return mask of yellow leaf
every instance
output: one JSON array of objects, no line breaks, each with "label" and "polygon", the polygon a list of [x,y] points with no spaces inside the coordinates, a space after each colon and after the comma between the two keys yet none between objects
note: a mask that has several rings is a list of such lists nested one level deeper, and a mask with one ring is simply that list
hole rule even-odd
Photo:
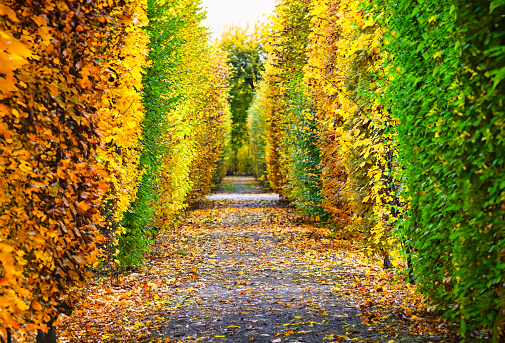
[{"label": "yellow leaf", "polygon": [[11,246],[3,243],[0,243],[0,251],[7,253],[11,252],[15,249]]},{"label": "yellow leaf", "polygon": [[127,123],[128,127],[130,128],[134,128],[138,125],[137,124],[135,121],[131,120],[130,119]]}]

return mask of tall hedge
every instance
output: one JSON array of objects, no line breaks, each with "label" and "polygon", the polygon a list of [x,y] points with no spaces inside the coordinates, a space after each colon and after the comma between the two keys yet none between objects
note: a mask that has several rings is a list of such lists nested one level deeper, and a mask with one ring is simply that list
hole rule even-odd
[{"label": "tall hedge", "polygon": [[322,193],[320,148],[318,144],[318,133],[317,119],[315,107],[307,95],[306,88],[300,79],[296,80],[284,81],[287,86],[287,107],[286,112],[289,116],[289,120],[286,124],[285,129],[284,146],[287,176],[288,181],[284,189],[285,194],[296,206],[301,212],[316,219],[325,221],[328,215],[322,205],[323,197]]},{"label": "tall hedge", "polygon": [[318,0],[311,3],[311,26],[312,32],[309,36],[310,48],[308,52],[308,62],[304,69],[304,79],[317,111],[316,129],[321,157],[322,204],[331,217],[331,222],[337,236],[364,243],[370,251],[379,253],[385,257],[385,266],[391,266],[388,258],[389,250],[399,245],[391,232],[400,214],[397,206],[403,203],[395,193],[400,184],[394,173],[398,168],[395,127],[397,123],[375,98],[381,99],[384,89],[380,82],[385,79],[381,65],[387,55],[382,47],[382,28],[369,13],[362,11],[357,1],[352,0],[342,1]]},{"label": "tall hedge", "polygon": [[199,118],[195,131],[198,132],[195,143],[195,156],[192,162],[189,175],[194,184],[188,194],[187,202],[191,203],[199,200],[210,193],[224,173],[220,167],[225,156],[225,148],[231,144],[231,130],[232,124],[228,94],[230,87],[228,78],[230,73],[229,68],[226,62],[225,54],[213,46],[208,52],[209,59],[207,75],[202,88],[203,93],[200,99],[201,108],[198,112]]},{"label": "tall hedge", "polygon": [[121,48],[126,28],[131,18],[127,13],[123,14],[126,4],[112,1],[47,1],[32,2],[4,1],[0,4],[0,261],[0,337],[7,338],[7,330],[34,331],[38,329],[47,330],[59,313],[68,310],[77,299],[71,289],[84,283],[88,266],[97,260],[96,243],[104,243],[96,227],[100,220],[100,207],[108,188],[108,175],[98,155],[106,150],[105,137],[100,131],[102,114],[121,104],[109,104],[107,90],[114,89],[113,74],[108,67],[112,47]]},{"label": "tall hedge", "polygon": [[142,124],[142,151],[140,159],[142,178],[134,201],[124,216],[123,223],[126,232],[119,237],[119,259],[123,265],[133,265],[141,262],[155,235],[166,227],[192,202],[209,193],[213,186],[226,141],[231,129],[228,105],[228,73],[223,54],[209,44],[209,31],[200,24],[205,17],[200,8],[200,0],[171,0],[161,1],[149,0],[147,10],[149,25],[145,27],[149,38],[149,65],[143,78],[145,118]]},{"label": "tall hedge", "polygon": [[420,289],[448,318],[461,324],[461,334],[481,326],[493,330],[493,342],[501,341],[505,335],[505,233],[503,229],[503,218],[505,214],[504,142],[505,52],[504,1],[404,1],[386,2],[372,1],[373,9],[381,19],[385,28],[386,48],[391,55],[386,66],[388,78],[386,91],[382,101],[399,121],[398,132],[399,150],[403,168],[403,190],[410,199],[410,208],[399,231],[415,249],[413,256]]},{"label": "tall hedge", "polygon": [[265,87],[263,83],[260,83],[257,87],[251,106],[248,110],[247,122],[249,135],[249,149],[252,163],[251,167],[253,174],[259,179],[264,180],[267,174],[266,169],[266,151],[267,137],[266,114],[262,107],[264,101],[265,91]]},{"label": "tall hedge", "polygon": [[265,78],[266,82],[261,86],[266,89],[260,106],[265,113],[267,125],[267,136],[266,159],[269,182],[273,188],[287,198],[304,213],[317,219],[323,219],[327,215],[321,205],[320,157],[315,130],[315,109],[303,81],[303,67],[307,64],[308,38],[310,31],[310,2],[305,0],[285,0],[278,5],[271,20],[270,43],[266,45],[268,56]]},{"label": "tall hedge", "polygon": [[[266,153],[269,179],[276,190],[292,196],[293,203],[302,202],[303,196],[292,191],[304,181],[302,159],[293,158],[295,136],[308,142],[311,132],[291,131],[294,115],[307,109],[307,103],[292,95],[300,94],[313,103],[317,111],[316,128],[320,158],[321,203],[331,215],[335,228],[347,238],[361,240],[373,250],[386,255],[388,249],[402,247],[409,251],[419,288],[449,319],[460,323],[463,336],[471,329],[482,328],[493,331],[493,341],[499,342],[504,337],[505,300],[504,287],[505,235],[502,224],[505,208],[505,182],[503,178],[503,104],[505,71],[503,1],[365,1],[318,0],[310,3],[299,1],[284,1],[278,6],[271,25],[273,41],[265,76],[263,108],[267,114],[267,146]],[[301,64],[307,91],[296,93],[297,69]],[[302,24],[309,18],[310,25]]]},{"label": "tall hedge", "polygon": [[[84,284],[89,267],[97,261],[98,247],[106,241],[112,252],[119,251],[117,258],[126,265],[139,263],[156,233],[174,216],[187,206],[189,194],[199,197],[209,192],[230,130],[228,104],[228,72],[223,55],[208,43],[209,34],[200,24],[204,17],[198,0],[146,1],[120,0],[94,1],[44,1],[35,2],[3,1],[0,7],[0,340],[8,339],[13,331],[28,334],[39,329],[39,337],[54,339],[58,315],[71,309],[78,296],[71,291]],[[52,328],[47,337],[40,331]]]},{"label": "tall hedge", "polygon": [[101,209],[105,222],[99,226],[106,238],[106,244],[101,247],[103,251],[101,260],[108,268],[117,261],[119,238],[127,232],[122,224],[124,214],[135,199],[143,171],[140,166],[142,124],[145,114],[145,109],[143,103],[143,77],[147,63],[149,38],[143,28],[149,23],[146,12],[147,1],[128,0],[121,2],[125,5],[116,9],[114,13],[122,15],[124,27],[117,36],[115,41],[109,43],[107,51],[107,67],[110,71],[109,85],[103,101],[110,105],[102,109],[98,126],[104,141],[104,148],[98,152],[98,158],[104,166],[109,176],[109,191],[102,204]]},{"label": "tall hedge", "polygon": [[159,187],[159,182],[158,174],[163,165],[163,156],[169,153],[168,144],[163,139],[170,126],[167,119],[170,103],[174,101],[169,94],[176,86],[167,82],[172,65],[178,62],[173,58],[177,44],[181,45],[181,39],[172,42],[173,33],[181,27],[184,22],[178,18],[170,6],[164,5],[157,1],[148,1],[147,13],[149,24],[146,28],[149,39],[149,66],[146,70],[143,80],[144,88],[144,97],[143,102],[146,110],[145,117],[142,123],[142,149],[140,159],[140,168],[142,172],[142,177],[134,201],[124,215],[122,224],[125,228],[125,233],[119,237],[119,253],[118,258],[122,264],[129,265],[139,263],[143,257],[143,253],[147,250],[151,243],[153,235],[156,231],[156,219],[155,196]]}]

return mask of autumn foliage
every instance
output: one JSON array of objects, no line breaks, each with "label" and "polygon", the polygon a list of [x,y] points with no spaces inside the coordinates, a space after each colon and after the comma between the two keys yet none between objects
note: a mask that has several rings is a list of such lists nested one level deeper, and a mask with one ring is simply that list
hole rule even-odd
[{"label": "autumn foliage", "polygon": [[136,197],[139,184],[143,172],[140,166],[142,124],[145,118],[145,111],[142,94],[144,69],[148,66],[147,57],[149,52],[147,45],[149,40],[143,29],[148,23],[145,8],[147,4],[143,1],[125,1],[123,7],[117,7],[113,13],[117,15],[126,15],[124,25],[120,34],[116,34],[116,40],[107,46],[108,60],[107,68],[110,72],[107,96],[104,100],[108,106],[101,110],[100,115],[99,129],[105,142],[103,150],[99,151],[99,157],[109,176],[109,191],[102,204],[102,212],[104,216],[104,222],[101,226],[104,233],[108,238],[105,247],[107,253],[102,256],[112,263],[117,256],[116,250],[120,236],[124,234],[126,229],[122,224],[124,214]]},{"label": "autumn foliage", "polygon": [[100,110],[110,105],[105,102],[110,73],[101,61],[107,59],[108,44],[117,39],[111,28],[124,25],[120,19],[110,16],[114,8],[107,2],[95,2],[91,4],[69,1],[46,1],[36,4],[6,1],[0,5],[2,58],[1,81],[0,128],[3,137],[0,141],[1,176],[0,219],[0,249],[1,253],[0,296],[1,335],[5,337],[8,328],[30,331],[41,328],[57,313],[75,300],[67,290],[83,283],[86,271],[85,266],[96,261],[97,250],[95,244],[102,240],[95,225],[100,219],[99,205],[108,189],[107,174],[101,162],[97,160],[99,152],[105,149],[104,142],[99,132]]},{"label": "autumn foliage", "polygon": [[172,223],[179,213],[190,203],[209,193],[217,179],[219,162],[223,155],[225,143],[231,129],[227,99],[228,95],[228,72],[222,52],[211,46],[208,40],[208,32],[200,24],[204,17],[199,10],[197,1],[174,0],[170,1],[149,1],[147,8],[149,23],[147,31],[150,40],[149,66],[144,77],[144,104],[147,112],[142,127],[140,167],[142,176],[135,200],[125,213],[122,224],[125,228],[125,233],[119,237],[119,261],[127,266],[139,264],[157,233]]},{"label": "autumn foliage", "polygon": [[[84,283],[90,266],[106,254],[112,261],[127,264],[140,263],[154,233],[160,230],[193,199],[197,199],[210,191],[230,126],[227,98],[227,71],[223,55],[207,43],[208,31],[198,26],[203,18],[193,1],[150,2],[109,0],[92,2],[70,1],[53,1],[29,2],[3,1],[0,7],[0,336],[7,339],[8,330],[27,333],[57,325],[58,313],[70,311],[77,297],[72,290]],[[176,44],[168,46],[152,39],[161,34],[167,43],[172,36]],[[160,53],[169,49],[172,60],[161,61]],[[163,32],[162,24],[171,26],[171,31]]]},{"label": "autumn foliage", "polygon": [[268,58],[264,79],[249,118],[250,123],[267,122],[261,132],[251,144],[252,148],[265,145],[264,154],[268,176],[272,188],[289,198],[296,207],[318,219],[328,216],[327,224],[334,228],[334,235],[363,244],[367,251],[384,256],[384,267],[391,267],[390,256],[400,253],[409,261],[410,281],[419,283],[419,289],[449,320],[459,323],[462,335],[475,335],[477,329],[492,332],[493,341],[499,341],[504,335],[503,276],[505,237],[500,223],[503,217],[502,136],[504,62],[503,57],[503,1],[480,1],[470,4],[463,1],[436,2],[388,1],[281,0],[270,20]]},{"label": "autumn foliage", "polygon": [[311,44],[314,48],[309,53],[309,62],[305,70],[305,81],[314,100],[318,107],[319,131],[322,160],[323,205],[328,212],[332,214],[334,223],[343,237],[364,241],[370,249],[386,254],[395,243],[390,232],[399,216],[403,202],[395,193],[399,186],[395,172],[397,168],[396,127],[397,123],[374,97],[380,98],[384,91],[379,82],[384,78],[381,74],[384,60],[388,55],[382,48],[381,27],[374,21],[372,16],[360,10],[356,1],[329,2],[319,0],[312,8]]},{"label": "autumn foliage", "polygon": [[[58,323],[58,314],[71,310],[77,298],[74,290],[85,283],[90,267],[130,267],[141,264],[157,234],[175,223],[182,211],[208,194],[225,170],[223,155],[233,145],[236,170],[240,156],[251,155],[254,172],[308,217],[333,229],[330,236],[345,239],[384,259],[384,267],[391,267],[390,255],[408,260],[409,278],[435,310],[460,327],[460,333],[473,339],[486,332],[494,343],[505,338],[505,236],[502,223],[505,215],[504,146],[505,54],[504,1],[497,0],[463,1],[281,0],[267,25],[249,41],[236,27],[224,36],[219,46],[211,45],[199,0],[1,1],[0,9],[0,338],[49,329]],[[262,50],[267,51],[261,83],[258,73],[263,68]],[[245,146],[249,128],[249,147]]]},{"label": "autumn foliage", "polygon": [[227,99],[229,88],[228,79],[229,75],[229,71],[224,54],[216,48],[213,48],[206,53],[210,56],[206,72],[205,87],[200,88],[203,94],[199,101],[200,107],[198,125],[194,130],[199,133],[195,138],[195,143],[196,153],[191,167],[190,174],[192,182],[192,187],[188,194],[187,202],[192,203],[200,199],[211,192],[212,188],[216,185],[218,180],[224,175],[225,171],[222,160],[227,146],[230,145],[231,133],[231,120],[229,106]]},{"label": "autumn foliage", "polygon": [[265,133],[256,133],[251,142],[251,151],[257,151],[256,146],[263,146],[264,156],[268,173],[268,180],[273,189],[289,199],[305,214],[318,219],[324,219],[326,214],[321,204],[320,160],[319,147],[315,144],[317,140],[315,129],[316,120],[314,104],[308,98],[303,80],[303,69],[307,62],[305,57],[308,45],[310,3],[306,1],[288,1],[279,5],[275,11],[270,30],[270,37],[265,47],[268,54],[263,81],[257,95],[249,120],[251,124],[263,121]]}]

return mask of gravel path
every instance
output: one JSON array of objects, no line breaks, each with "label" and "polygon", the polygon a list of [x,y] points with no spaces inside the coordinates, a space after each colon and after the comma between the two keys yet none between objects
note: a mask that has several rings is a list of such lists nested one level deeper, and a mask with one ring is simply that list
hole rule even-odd
[{"label": "gravel path", "polygon": [[[320,260],[314,263],[308,262],[305,256],[297,254],[286,245],[285,236],[281,237],[278,232],[283,227],[303,225],[290,217],[278,215],[285,205],[277,195],[269,193],[251,178],[227,178],[228,189],[235,189],[235,194],[218,193],[208,197],[199,211],[185,224],[198,232],[187,237],[194,240],[201,252],[193,282],[185,283],[180,287],[195,289],[195,297],[187,299],[160,330],[154,341],[167,342],[344,342],[356,341],[368,343],[385,342],[429,342],[421,337],[403,334],[397,335],[398,331],[379,330],[376,326],[362,323],[359,309],[345,293],[337,291],[331,279],[338,279],[342,270],[338,267],[328,271]],[[248,189],[253,189],[255,194],[245,194]]]},{"label": "gravel path", "polygon": [[206,197],[207,200],[237,200],[258,201],[280,201],[281,199],[279,195],[273,193],[263,194],[241,194],[234,193],[230,194],[214,194]]}]

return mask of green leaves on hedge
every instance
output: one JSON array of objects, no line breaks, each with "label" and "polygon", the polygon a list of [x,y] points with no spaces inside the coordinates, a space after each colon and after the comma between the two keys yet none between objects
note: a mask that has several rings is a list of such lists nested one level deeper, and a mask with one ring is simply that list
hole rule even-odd
[{"label": "green leaves on hedge", "polygon": [[404,193],[412,199],[404,224],[399,230],[415,248],[415,268],[421,291],[443,310],[448,318],[461,323],[461,334],[482,326],[493,329],[493,341],[497,342],[504,335],[505,319],[504,285],[505,237],[503,222],[505,211],[504,151],[505,49],[504,39],[505,35],[502,1],[458,1],[405,1],[387,2],[371,1],[386,28],[387,51],[392,55],[387,64],[390,79],[383,103],[400,122],[398,133],[401,160],[404,168]]}]

